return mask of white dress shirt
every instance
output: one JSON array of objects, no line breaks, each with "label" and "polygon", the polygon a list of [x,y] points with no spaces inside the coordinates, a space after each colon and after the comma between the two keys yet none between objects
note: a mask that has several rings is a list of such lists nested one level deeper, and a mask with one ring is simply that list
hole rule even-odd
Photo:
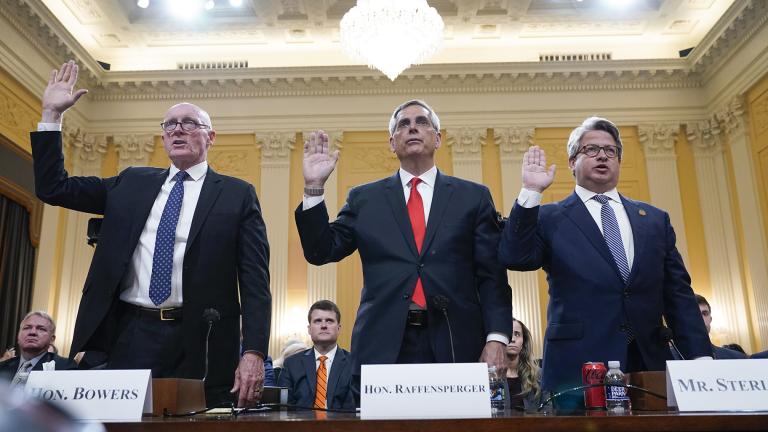
[{"label": "white dress shirt", "polygon": [[208,168],[208,162],[204,161],[186,170],[190,177],[184,183],[184,196],[176,230],[174,246],[170,296],[161,305],[155,305],[149,297],[149,288],[152,271],[153,255],[158,226],[171,190],[175,182],[173,178],[180,170],[172,165],[167,178],[155,200],[132,257],[130,266],[122,282],[121,300],[135,305],[152,308],[162,308],[177,307],[182,305],[182,295],[183,261],[192,220]]}]

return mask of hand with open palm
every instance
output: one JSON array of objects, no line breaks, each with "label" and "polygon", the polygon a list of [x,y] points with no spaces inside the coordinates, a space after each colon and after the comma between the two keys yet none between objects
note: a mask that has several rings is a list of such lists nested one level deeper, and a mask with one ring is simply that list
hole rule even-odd
[{"label": "hand with open palm", "polygon": [[304,141],[303,167],[303,171],[305,186],[312,187],[322,188],[329,177],[335,168],[339,157],[339,151],[337,150],[331,153],[329,149],[328,135],[321,130],[310,133],[309,139]]},{"label": "hand with open palm", "polygon": [[546,156],[544,150],[536,146],[532,146],[526,152],[523,157],[522,166],[522,186],[526,189],[541,193],[551,185],[554,179],[555,171],[555,164],[547,167],[546,162]]},{"label": "hand with open palm", "polygon": [[42,123],[60,123],[63,113],[77,102],[79,99],[89,91],[85,89],[74,90],[74,86],[77,80],[78,74],[78,66],[71,60],[62,65],[59,70],[52,69],[47,86],[43,94],[42,101]]}]

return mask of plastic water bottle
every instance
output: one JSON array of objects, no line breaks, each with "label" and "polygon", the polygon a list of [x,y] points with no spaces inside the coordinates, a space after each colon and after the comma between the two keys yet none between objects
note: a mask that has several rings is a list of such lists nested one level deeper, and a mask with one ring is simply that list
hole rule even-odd
[{"label": "plastic water bottle", "polygon": [[606,400],[606,407],[609,412],[618,413],[624,413],[631,411],[631,404],[627,388],[623,386],[625,384],[625,376],[621,370],[619,361],[609,361],[608,364],[609,369],[606,374],[604,379]]},{"label": "plastic water bottle", "polygon": [[490,397],[491,409],[493,414],[499,414],[504,412],[506,400],[504,376],[503,378],[495,366],[488,366]]}]

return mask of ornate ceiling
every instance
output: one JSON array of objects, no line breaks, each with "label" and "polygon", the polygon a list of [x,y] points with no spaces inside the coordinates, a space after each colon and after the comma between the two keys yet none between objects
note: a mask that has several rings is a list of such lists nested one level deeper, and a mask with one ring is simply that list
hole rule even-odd
[{"label": "ornate ceiling", "polygon": [[[338,27],[342,15],[355,4],[355,0],[245,0],[240,8],[231,7],[227,0],[217,0],[214,10],[192,13],[189,0],[178,2],[184,6],[171,9],[166,6],[172,0],[151,0],[148,9],[140,9],[134,0],[4,0],[9,2],[43,4],[53,18],[58,21],[93,59],[110,64],[112,71],[153,71],[216,66],[220,68],[274,68],[354,65],[340,50]],[[432,64],[535,62],[571,55],[616,60],[671,59],[679,57],[679,51],[699,45],[735,0],[633,0],[627,9],[612,7],[602,0],[431,0],[429,4],[439,11],[446,24],[444,43],[441,51],[428,62]]]}]

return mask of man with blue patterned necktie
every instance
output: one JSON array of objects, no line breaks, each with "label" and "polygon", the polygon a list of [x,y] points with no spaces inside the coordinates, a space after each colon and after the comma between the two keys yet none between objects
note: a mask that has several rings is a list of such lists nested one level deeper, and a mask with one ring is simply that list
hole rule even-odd
[{"label": "man with blue patterned necktie", "polygon": [[[168,109],[161,123],[162,141],[171,163],[169,168],[131,167],[111,178],[69,177],[64,168],[61,146],[61,124],[63,115],[87,90],[74,90],[78,68],[71,60],[52,72],[42,100],[42,121],[31,135],[37,195],[45,202],[79,211],[104,215],[97,245],[85,285],[74,331],[71,352],[104,352],[108,369],[151,369],[154,377],[205,378],[207,405],[213,406],[230,399],[229,393],[236,393],[239,406],[251,405],[260,399],[270,327],[271,299],[269,288],[269,248],[259,203],[253,186],[239,179],[218,174],[207,165],[207,153],[216,136],[209,114],[196,105],[183,102]],[[239,352],[242,310],[242,358]]]},{"label": "man with blue patterned necktie", "polygon": [[[584,362],[619,360],[624,371],[664,370],[669,354],[666,340],[661,336],[664,319],[674,333],[676,343],[687,358],[711,358],[712,353],[707,332],[700,317],[687,272],[675,245],[675,235],[667,213],[648,204],[626,198],[617,192],[623,148],[618,128],[606,119],[591,116],[571,133],[567,146],[570,169],[576,181],[575,192],[563,201],[541,206],[542,194],[554,181],[555,165],[547,166],[545,152],[535,145],[524,154],[522,168],[523,186],[506,225],[499,248],[499,261],[510,270],[527,271],[543,268],[547,274],[549,286],[548,324],[545,337],[542,384],[543,390],[558,391],[581,384],[580,368]],[[579,391],[576,397],[562,399],[559,408],[583,407]]]}]

